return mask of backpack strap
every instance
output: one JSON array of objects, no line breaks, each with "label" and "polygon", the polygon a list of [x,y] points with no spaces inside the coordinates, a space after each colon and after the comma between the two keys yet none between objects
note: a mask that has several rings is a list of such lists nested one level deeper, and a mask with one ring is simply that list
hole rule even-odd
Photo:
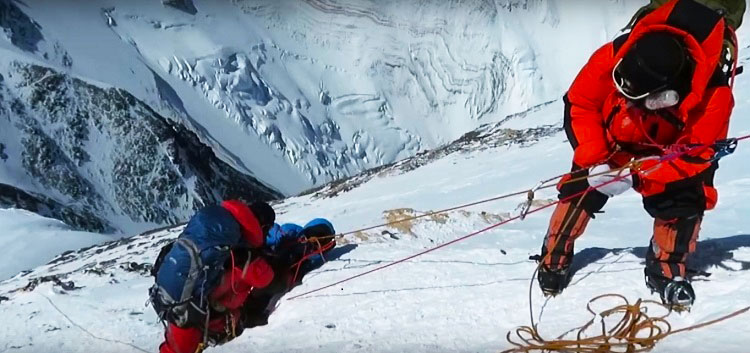
[{"label": "backpack strap", "polygon": [[172,248],[175,242],[176,241],[171,241],[162,247],[152,267],[150,272],[151,276],[156,277],[157,274],[166,257],[166,256]]},{"label": "backpack strap", "polygon": [[194,289],[199,276],[204,269],[202,260],[200,256],[200,251],[192,240],[185,238],[181,238],[176,241],[176,244],[186,249],[190,258],[191,266],[182,292],[180,296],[179,302],[184,302],[192,298]]},{"label": "backpack strap", "polygon": [[666,21],[667,25],[686,31],[700,43],[702,43],[707,40],[723,17],[720,13],[701,3],[694,0],[679,0],[675,4]]}]

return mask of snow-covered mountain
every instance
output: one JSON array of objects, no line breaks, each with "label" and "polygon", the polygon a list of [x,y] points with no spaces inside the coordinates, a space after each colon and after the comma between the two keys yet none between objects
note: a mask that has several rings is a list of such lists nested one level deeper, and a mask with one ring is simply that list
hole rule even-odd
[{"label": "snow-covered mountain", "polygon": [[[518,325],[528,324],[528,284],[536,264],[527,257],[538,252],[549,215],[549,210],[385,270],[293,301],[282,300],[268,325],[245,331],[241,337],[210,352],[496,352],[509,347],[504,335]],[[567,170],[572,153],[563,133],[559,131],[561,103],[557,102],[467,135],[439,151],[421,155],[340,183],[335,183],[305,195],[289,198],[276,205],[279,221],[303,223],[314,217],[329,217],[340,232],[533,187],[537,182]],[[0,311],[8,328],[0,331],[0,338],[8,352],[88,352],[92,350],[122,352],[154,351],[162,339],[162,328],[151,308],[143,306],[153,280],[147,273],[161,245],[177,236],[182,228],[178,226],[63,254],[44,266],[0,283]],[[561,296],[546,300],[536,288],[532,297],[540,332],[551,339],[589,320],[585,302],[601,293],[621,293],[634,302],[637,298],[658,299],[644,286],[643,259],[651,233],[652,219],[642,209],[640,196],[632,191],[612,199],[578,243],[572,285]],[[690,261],[691,268],[712,273],[693,282],[699,299],[690,313],[673,314],[668,318],[675,329],[711,319],[749,305],[746,294],[750,281],[750,226],[744,217],[750,210],[745,196],[750,192],[750,182],[743,161],[750,157],[750,146],[743,142],[735,154],[725,158],[716,178],[721,200],[717,209],[706,214],[697,253]],[[322,269],[312,272],[289,296],[300,294],[404,257],[517,215],[525,195],[394,226],[356,233],[345,238]],[[673,336],[657,344],[655,352],[741,352],[750,342],[745,331],[750,318],[746,315],[706,328]],[[741,117],[750,113],[750,99],[739,98],[731,135],[750,134],[750,123]],[[554,190],[537,191],[535,206],[556,199]],[[554,126],[528,134],[528,127],[541,123]],[[747,80],[741,80],[736,91],[742,92],[750,88]]]},{"label": "snow-covered mountain", "polygon": [[[214,152],[181,124],[165,118],[123,90],[95,86],[45,67],[11,62],[5,71],[8,77],[1,84],[0,119],[6,121],[6,127],[1,133],[4,149],[4,174],[21,174],[12,179],[15,185],[6,185],[3,200],[17,207],[23,207],[23,199],[33,199],[49,208],[62,204],[59,211],[39,212],[47,216],[58,217],[74,227],[101,232],[178,223],[196,208],[219,201],[224,197],[273,198],[280,194],[249,176],[241,173],[217,157]],[[35,198],[24,191],[31,190],[42,195]]]},{"label": "snow-covered mountain", "polygon": [[[186,219],[196,207],[229,196],[272,198],[291,194],[442,146],[480,126],[559,98],[575,72],[592,50],[615,34],[638,4],[624,1],[445,1],[233,0],[210,1],[185,0],[161,2],[157,0],[39,1],[1,0],[0,5],[0,108],[0,182],[5,190],[2,205],[29,209],[62,220],[78,229],[132,233]],[[15,201],[20,194],[26,202]]]},{"label": "snow-covered mountain", "polygon": [[[320,186],[275,204],[279,221],[303,223],[316,216],[329,217],[340,232],[535,186],[538,181],[568,171],[572,152],[561,130],[563,90],[592,51],[613,36],[640,4],[636,1],[338,1],[334,0],[224,1],[173,0],[169,7],[156,0],[78,2],[0,0],[0,195],[0,206],[21,208],[64,221],[69,225],[17,209],[0,210],[0,247],[9,253],[0,259],[0,279],[30,268],[0,283],[0,352],[120,352],[155,351],[163,335],[152,309],[144,306],[152,280],[147,272],[161,245],[180,234],[177,226],[98,244],[113,237],[74,230],[117,230],[133,233],[186,219],[195,208],[228,195],[273,198]],[[267,326],[247,330],[242,337],[210,352],[264,351],[269,352],[495,352],[508,347],[504,334],[514,327],[528,323],[527,290],[534,263],[527,258],[539,250],[549,213],[543,212],[401,265],[292,301],[283,300]],[[597,295],[616,291],[630,298],[655,298],[643,285],[642,263],[652,221],[642,209],[640,195],[630,192],[612,199],[578,243],[573,284],[562,296],[547,301],[536,290],[532,298],[541,333],[553,338],[587,321],[586,302]],[[716,177],[721,201],[704,219],[698,251],[690,266],[712,274],[694,281],[699,301],[691,312],[668,317],[676,329],[710,319],[746,306],[750,272],[750,231],[746,158],[750,158],[750,145],[743,141],[735,154],[724,159]],[[324,267],[310,274],[290,295],[300,294],[453,239],[518,214],[525,197],[521,196],[393,227],[357,233],[347,238]],[[657,345],[655,352],[743,352],[750,343],[745,315],[715,326],[670,337]],[[729,135],[750,134],[750,81],[742,74],[735,89],[737,104]],[[740,30],[741,64],[749,64],[747,25]],[[537,205],[556,199],[553,190],[537,192]]]}]

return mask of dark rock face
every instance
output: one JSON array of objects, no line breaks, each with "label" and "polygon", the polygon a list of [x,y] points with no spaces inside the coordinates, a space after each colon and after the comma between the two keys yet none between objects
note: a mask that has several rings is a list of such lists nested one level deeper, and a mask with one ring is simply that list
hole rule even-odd
[{"label": "dark rock face", "polygon": [[24,209],[41,215],[47,217],[61,220],[73,228],[99,232],[112,232],[114,230],[107,220],[101,218],[89,211],[66,206],[52,199],[42,195],[32,194],[12,186],[4,184],[0,184],[0,207],[4,208],[11,207]]},{"label": "dark rock face", "polygon": [[198,10],[197,9],[191,0],[162,0],[162,3],[167,6],[170,6],[174,8],[185,12],[189,14],[193,15],[197,14]]},{"label": "dark rock face", "polygon": [[37,51],[37,44],[44,39],[41,31],[41,27],[21,10],[15,1],[11,0],[0,0],[0,26],[9,38],[12,44],[25,51],[33,52]]},{"label": "dark rock face", "polygon": [[[88,216],[96,214],[105,219],[125,216],[130,224],[174,224],[186,219],[198,208],[228,198],[239,198],[249,200],[267,200],[281,197],[278,192],[264,185],[251,176],[239,172],[216,156],[211,148],[200,141],[198,137],[179,122],[165,118],[124,90],[98,87],[45,67],[22,64],[13,64],[15,86],[0,84],[0,107],[7,106],[8,121],[20,132],[20,158],[25,171],[34,181],[58,196],[52,198],[30,197],[27,192],[22,199],[33,199],[38,204],[73,210],[71,214]],[[78,228],[95,231],[124,230],[121,222],[110,227],[103,219],[97,225],[60,217],[54,212],[48,214]],[[35,210],[24,206],[30,203],[16,202],[12,206]]]}]

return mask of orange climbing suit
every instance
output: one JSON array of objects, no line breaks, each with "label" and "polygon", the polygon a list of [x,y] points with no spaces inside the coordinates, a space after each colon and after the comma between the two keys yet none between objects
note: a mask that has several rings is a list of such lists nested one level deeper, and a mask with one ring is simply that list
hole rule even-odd
[{"label": "orange climbing suit", "polygon": [[[598,49],[578,74],[564,99],[565,105],[564,127],[570,142],[574,149],[573,170],[558,186],[562,199],[589,186],[564,184],[575,177],[585,175],[590,167],[605,163],[613,167],[621,167],[633,159],[665,155],[665,146],[684,145],[708,145],[727,137],[729,120],[734,103],[727,73],[719,65],[723,41],[729,30],[719,14],[713,20],[700,13],[693,1],[673,0],[641,19],[631,31]],[[655,166],[658,160],[646,160],[640,168],[649,172],[639,174],[634,182],[634,188],[643,195],[645,208],[655,217],[653,244],[658,245],[656,260],[678,262],[678,267],[666,268],[662,272],[670,276],[684,273],[684,256],[694,249],[703,211],[715,208],[718,196],[712,181],[717,164],[708,160],[714,155],[713,149],[709,147],[695,150],[681,157]],[[695,66],[690,91],[677,106],[657,111],[649,111],[627,101],[617,90],[612,79],[612,70],[638,39],[649,33],[663,31],[673,33],[682,39]],[[582,234],[590,218],[604,206],[607,197],[597,192],[582,203],[579,198],[560,204],[553,213],[545,243],[547,249],[552,249],[552,255],[544,259],[547,265],[565,265],[572,254],[573,241]],[[695,204],[687,208],[698,211],[686,212],[684,207],[671,207],[680,211],[670,212],[670,200],[681,200]],[[675,221],[688,217],[692,221],[676,228]],[[679,193],[688,189],[698,196],[684,197]],[[689,239],[686,246],[677,245],[684,243],[683,239]],[[582,204],[583,211],[575,209]]]}]

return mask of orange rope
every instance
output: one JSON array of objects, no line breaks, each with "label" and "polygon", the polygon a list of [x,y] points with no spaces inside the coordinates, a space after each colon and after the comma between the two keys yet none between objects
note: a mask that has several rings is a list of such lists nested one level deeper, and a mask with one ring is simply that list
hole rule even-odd
[{"label": "orange rope", "polygon": [[[591,299],[587,304],[587,310],[593,317],[585,324],[568,332],[577,331],[575,339],[563,339],[564,334],[553,341],[542,338],[535,326],[522,326],[506,335],[508,342],[515,347],[501,352],[506,353],[551,352],[581,353],[633,353],[650,351],[660,341],[672,335],[709,326],[735,317],[750,311],[750,306],[741,309],[715,319],[676,330],[672,330],[672,326],[666,319],[672,311],[669,307],[655,301],[638,299],[633,305],[623,296],[618,294],[605,294]],[[624,303],[602,311],[596,312],[592,309],[592,304],[606,298],[614,298],[619,299]],[[665,315],[652,317],[647,313],[647,308],[642,304],[650,304],[661,307],[667,310]],[[601,331],[597,335],[586,337],[586,331],[593,328],[596,323],[601,324]],[[619,321],[612,326],[608,325],[605,319],[615,316],[621,314]],[[515,340],[511,333],[515,332]]]},{"label": "orange rope", "polygon": [[[288,284],[291,286],[295,284],[298,278],[299,273],[302,263],[307,260],[319,254],[325,262],[325,258],[322,254],[335,246],[335,242],[332,241],[325,245],[321,245],[319,238],[312,237],[309,239],[315,242],[317,246],[317,250],[305,255],[291,267],[296,267],[295,273],[292,279],[292,282]],[[305,244],[305,249],[302,253],[307,253],[307,244]]]}]

